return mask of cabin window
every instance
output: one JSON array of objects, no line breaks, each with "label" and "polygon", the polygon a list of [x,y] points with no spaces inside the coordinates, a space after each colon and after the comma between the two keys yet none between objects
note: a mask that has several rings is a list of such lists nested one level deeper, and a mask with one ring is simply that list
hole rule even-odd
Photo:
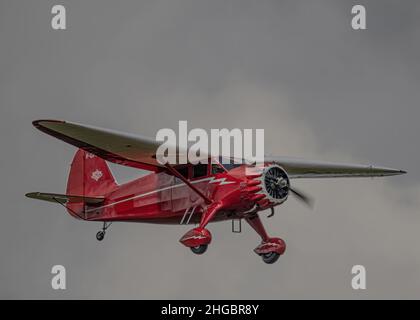
[{"label": "cabin window", "polygon": [[212,164],[211,174],[214,175],[221,173],[223,173],[226,171],[218,164]]},{"label": "cabin window", "polygon": [[188,168],[189,170],[188,166],[185,166],[177,169],[178,173],[184,177],[184,178],[188,179],[189,175],[188,174]]},{"label": "cabin window", "polygon": [[207,164],[198,164],[194,166],[193,167],[193,178],[204,177],[202,176],[207,176]]},{"label": "cabin window", "polygon": [[227,171],[229,171],[242,165],[243,164],[228,163],[227,164],[223,164],[223,165]]},{"label": "cabin window", "polygon": [[223,157],[219,157],[219,163],[228,171],[229,171],[242,165],[241,163],[238,164],[234,162],[234,159],[227,158]]}]

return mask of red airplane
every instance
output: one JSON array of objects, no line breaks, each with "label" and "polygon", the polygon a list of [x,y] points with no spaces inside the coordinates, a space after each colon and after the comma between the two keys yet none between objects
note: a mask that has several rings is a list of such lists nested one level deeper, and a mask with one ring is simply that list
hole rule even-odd
[{"label": "red airplane", "polygon": [[[27,193],[27,197],[58,203],[66,208],[70,215],[81,220],[103,222],[103,228],[96,235],[98,241],[103,240],[106,231],[112,222],[116,221],[170,224],[198,224],[179,240],[196,254],[203,254],[212,240],[211,234],[206,228],[209,222],[231,220],[240,222],[243,218],[259,234],[262,240],[254,251],[266,264],[274,263],[285,252],[286,246],[282,239],[268,236],[259,216],[260,211],[271,210],[270,216],[274,215],[274,208],[286,201],[290,192],[308,205],[312,202],[310,198],[291,187],[290,180],[297,178],[364,177],[400,175],[406,171],[380,167],[357,165],[347,165],[324,162],[318,162],[282,157],[265,158],[263,166],[249,163],[236,164],[211,158],[209,164],[163,165],[156,160],[156,150],[159,145],[155,140],[100,128],[57,120],[40,120],[32,122],[36,128],[52,136],[79,148],[72,162],[65,194],[41,193]],[[152,173],[124,184],[117,185],[106,161],[149,171]]]}]

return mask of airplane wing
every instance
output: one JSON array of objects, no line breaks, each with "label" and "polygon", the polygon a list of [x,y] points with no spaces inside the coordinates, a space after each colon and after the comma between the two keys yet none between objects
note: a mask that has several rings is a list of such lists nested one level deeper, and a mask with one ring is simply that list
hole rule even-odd
[{"label": "airplane wing", "polygon": [[[33,125],[40,130],[48,134],[111,162],[146,170],[158,172],[166,168],[156,160],[156,151],[160,144],[155,140],[141,136],[124,133],[112,130],[69,122],[53,120],[38,120],[33,122]],[[341,164],[327,162],[311,161],[301,159],[284,157],[265,157],[264,162],[276,162],[285,169],[291,178],[320,178],[343,177],[364,177],[387,176],[402,174],[406,172],[401,170],[365,165]],[[177,155],[187,152],[176,148]]]},{"label": "airplane wing", "polygon": [[367,165],[343,164],[328,162],[304,160],[303,159],[284,157],[266,157],[264,161],[271,162],[275,162],[285,169],[290,178],[324,178],[347,177],[367,177],[390,176],[403,174],[407,173],[405,171],[389,168]]},{"label": "airplane wing", "polygon": [[70,122],[53,120],[37,120],[32,123],[36,128],[52,136],[98,156],[108,161],[145,170],[158,172],[165,168],[156,159],[155,155],[160,143],[152,139],[145,137],[97,127],[79,124]]},{"label": "airplane wing", "polygon": [[89,197],[73,195],[58,194],[50,193],[33,192],[31,193],[26,194],[26,197],[50,202],[63,204],[83,202],[89,205],[92,205],[99,204],[105,201],[103,197]]}]

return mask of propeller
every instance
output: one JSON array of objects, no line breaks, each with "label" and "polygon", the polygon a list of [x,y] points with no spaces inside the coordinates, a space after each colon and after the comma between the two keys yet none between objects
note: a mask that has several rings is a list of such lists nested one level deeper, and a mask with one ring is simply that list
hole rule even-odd
[{"label": "propeller", "polygon": [[310,208],[313,209],[314,205],[314,199],[301,191],[294,188],[289,187],[289,189],[293,195],[297,197],[297,199],[301,201]]},{"label": "propeller", "polygon": [[288,190],[294,195],[301,201],[306,205],[311,208],[313,208],[313,199],[309,196],[302,192],[296,189],[291,187],[288,179],[286,173],[282,173],[280,168],[275,167],[270,169],[268,173],[265,178],[267,182],[266,187],[271,196],[276,197],[284,197],[287,193]]},{"label": "propeller", "polygon": [[[289,191],[299,200],[303,202],[305,205],[311,209],[315,208],[314,207],[314,199],[311,197],[300,191],[298,191],[294,188],[289,187]],[[269,218],[273,217],[275,213],[275,209],[272,207],[271,209],[270,207],[271,213],[266,217]]]},{"label": "propeller", "polygon": [[[290,186],[290,182],[286,172],[280,166],[276,165],[271,165],[265,169],[263,179],[264,186],[268,197],[270,197],[270,200],[274,202],[281,203],[285,200],[288,194],[290,193],[296,197],[300,201],[304,203],[309,208],[313,209],[314,201],[312,197],[301,191],[297,189]],[[267,217],[272,217],[274,214],[274,209],[272,206],[270,215]]]}]

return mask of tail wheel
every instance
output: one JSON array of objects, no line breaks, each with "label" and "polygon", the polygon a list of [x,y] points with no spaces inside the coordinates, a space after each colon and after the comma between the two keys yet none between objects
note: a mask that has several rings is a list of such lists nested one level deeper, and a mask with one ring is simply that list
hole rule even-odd
[{"label": "tail wheel", "polygon": [[200,255],[206,252],[206,251],[208,247],[208,245],[200,245],[196,247],[190,247],[191,251],[196,254],[199,255]]},{"label": "tail wheel", "polygon": [[103,240],[105,235],[105,231],[99,231],[96,235],[96,239],[99,241],[102,241]]},{"label": "tail wheel", "polygon": [[276,262],[279,259],[280,255],[278,253],[274,252],[270,252],[261,255],[263,260],[266,264],[272,264]]}]

